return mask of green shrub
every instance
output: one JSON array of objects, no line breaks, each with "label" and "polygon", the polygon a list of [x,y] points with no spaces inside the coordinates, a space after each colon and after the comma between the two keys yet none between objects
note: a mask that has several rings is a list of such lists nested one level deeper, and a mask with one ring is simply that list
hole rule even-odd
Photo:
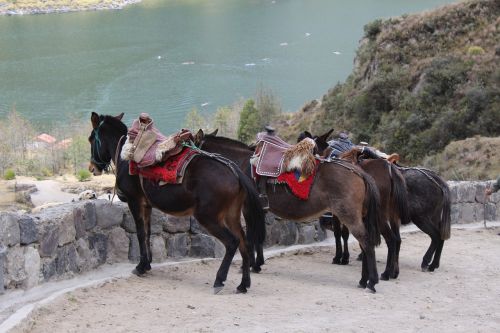
[{"label": "green shrub", "polygon": [[7,169],[4,174],[4,179],[7,180],[12,180],[16,178],[16,176],[15,171],[11,169]]},{"label": "green shrub", "polygon": [[375,40],[377,36],[381,31],[382,24],[382,20],[381,19],[377,19],[365,25],[364,28],[365,37],[369,38],[371,40]]},{"label": "green shrub", "polygon": [[485,53],[485,51],[482,47],[478,46],[470,46],[467,50],[467,54],[470,55],[474,56],[475,55],[481,55]]},{"label": "green shrub", "polygon": [[89,180],[91,176],[91,174],[88,170],[84,169],[82,169],[78,171],[76,175],[78,180],[79,181],[81,182]]}]

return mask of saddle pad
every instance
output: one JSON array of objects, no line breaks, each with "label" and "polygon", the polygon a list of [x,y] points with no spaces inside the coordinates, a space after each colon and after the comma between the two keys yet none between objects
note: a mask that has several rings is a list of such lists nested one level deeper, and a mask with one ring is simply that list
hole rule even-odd
[{"label": "saddle pad", "polygon": [[277,183],[287,184],[287,185],[295,196],[302,200],[307,200],[309,196],[312,185],[316,174],[319,161],[316,161],[316,167],[310,176],[303,180],[302,181],[301,175],[298,175],[293,171],[281,173],[277,178]]},{"label": "saddle pad", "polygon": [[162,185],[171,184],[177,184],[181,183],[186,169],[189,163],[199,152],[189,148],[185,148],[182,152],[174,156],[159,164],[143,168],[139,167],[137,163],[133,161],[129,161],[129,171],[130,175],[139,175],[147,179],[158,182]]}]

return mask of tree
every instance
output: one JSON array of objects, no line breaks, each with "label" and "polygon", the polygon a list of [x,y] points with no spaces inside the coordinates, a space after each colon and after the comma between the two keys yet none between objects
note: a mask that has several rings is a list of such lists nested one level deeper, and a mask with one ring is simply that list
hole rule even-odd
[{"label": "tree", "polygon": [[272,90],[264,88],[263,86],[259,86],[256,95],[256,99],[255,106],[258,111],[258,115],[260,128],[270,124],[282,113],[282,109],[281,104],[277,98],[274,94]]},{"label": "tree", "polygon": [[185,127],[189,129],[196,132],[198,129],[206,127],[207,123],[206,119],[202,116],[196,108],[194,108],[186,115],[185,122]]},{"label": "tree", "polygon": [[238,130],[238,140],[248,143],[253,140],[261,128],[259,118],[259,112],[255,107],[255,103],[252,99],[246,100],[246,102],[241,113],[240,118]]},{"label": "tree", "polygon": [[218,129],[219,135],[232,138],[236,138],[237,136],[239,121],[240,111],[241,107],[236,104],[232,107],[227,106],[218,108],[216,112],[213,117],[212,122],[210,127],[214,129]]}]

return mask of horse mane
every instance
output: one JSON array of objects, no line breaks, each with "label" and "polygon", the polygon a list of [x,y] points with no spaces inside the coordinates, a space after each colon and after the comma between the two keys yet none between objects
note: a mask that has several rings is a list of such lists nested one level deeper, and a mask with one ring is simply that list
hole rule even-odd
[{"label": "horse mane", "polygon": [[205,135],[205,139],[209,139],[212,143],[213,142],[221,144],[226,144],[234,146],[241,149],[252,150],[249,146],[244,143],[237,140],[226,137],[220,136],[209,135]]},{"label": "horse mane", "polygon": [[342,153],[339,157],[341,159],[348,161],[352,163],[357,164],[358,160],[359,157],[362,153],[361,149],[355,147],[350,150]]}]

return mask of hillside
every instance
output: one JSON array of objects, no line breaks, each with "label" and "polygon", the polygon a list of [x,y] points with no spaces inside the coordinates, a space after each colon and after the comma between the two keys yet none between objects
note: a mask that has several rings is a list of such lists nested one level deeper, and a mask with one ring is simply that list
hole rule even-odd
[{"label": "hillside", "polygon": [[335,134],[344,129],[351,132],[355,141],[366,141],[388,152],[399,152],[407,163],[421,162],[424,156],[442,151],[450,142],[467,138],[477,135],[495,137],[500,135],[500,0],[475,0],[447,6],[424,13],[371,22],[364,27],[365,33],[358,49],[353,72],[344,83],[338,84],[325,94],[321,101],[313,101],[298,112],[284,116],[280,123],[280,133],[291,141],[301,130],[308,129],[316,133],[323,132],[330,128],[335,128]]},{"label": "hillside", "polygon": [[17,15],[32,14],[55,13],[78,11],[98,10],[107,9],[120,9],[129,4],[140,2],[140,0],[0,0],[0,15]]}]

